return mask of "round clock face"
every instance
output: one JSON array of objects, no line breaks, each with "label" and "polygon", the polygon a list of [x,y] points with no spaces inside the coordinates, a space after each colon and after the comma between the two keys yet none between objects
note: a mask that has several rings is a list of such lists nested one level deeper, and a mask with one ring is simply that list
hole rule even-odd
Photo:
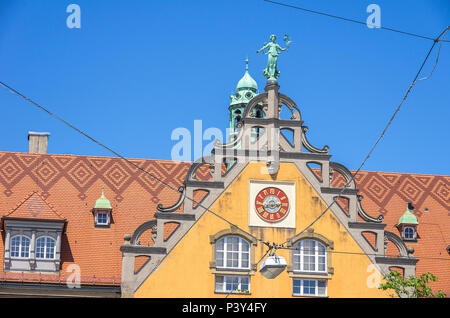
[{"label": "round clock face", "polygon": [[289,201],[287,196],[281,189],[274,187],[267,187],[258,192],[255,199],[255,206],[257,214],[265,221],[270,222],[277,222],[283,220],[287,215],[289,211]]}]

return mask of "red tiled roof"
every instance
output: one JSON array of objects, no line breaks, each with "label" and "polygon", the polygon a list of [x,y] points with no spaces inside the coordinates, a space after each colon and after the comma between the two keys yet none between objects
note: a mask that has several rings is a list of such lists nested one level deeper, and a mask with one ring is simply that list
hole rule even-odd
[{"label": "red tiled roof", "polygon": [[[120,249],[125,234],[132,234],[136,228],[144,222],[154,218],[157,204],[171,205],[178,200],[178,194],[157,182],[144,173],[119,158],[86,156],[39,154],[0,152],[0,216],[26,216],[26,206],[35,198],[45,207],[45,216],[49,217],[51,211],[67,220],[66,230],[61,243],[61,274],[40,274],[40,280],[58,280],[71,274],[71,263],[80,266],[82,283],[90,283],[99,280],[120,285],[122,255]],[[176,189],[183,183],[190,163],[159,160],[129,159]],[[94,217],[91,211],[102,190],[103,185],[105,189],[105,194],[112,204],[112,222],[109,228],[94,228]],[[20,273],[18,280],[36,281],[36,274]],[[3,272],[0,278],[11,279],[17,273]],[[3,242],[0,246],[0,263],[3,263],[4,247]]]},{"label": "red tiled roof", "polygon": [[57,220],[63,221],[65,219],[57,212],[54,209],[51,205],[46,202],[44,198],[36,191],[32,191],[29,195],[27,195],[23,201],[22,201],[16,206],[8,213],[3,216],[10,218],[12,217],[17,218],[34,219]]},{"label": "red tiled roof", "polygon": [[[40,279],[56,280],[71,274],[67,270],[70,264],[80,265],[82,282],[89,283],[102,277],[103,283],[120,284],[121,268],[121,256],[120,247],[123,243],[123,234],[132,234],[136,228],[144,222],[154,218],[157,204],[171,205],[178,200],[179,193],[165,187],[142,172],[119,158],[88,156],[38,154],[4,152],[0,152],[0,215],[4,216],[14,211],[24,213],[20,208],[33,197],[29,191],[33,191],[56,213],[67,220],[67,228],[62,240],[61,253],[61,274],[41,274]],[[364,197],[362,205],[366,212],[373,216],[383,215],[387,230],[398,234],[395,225],[405,210],[407,201],[412,201],[419,222],[418,231],[420,237],[417,243],[407,244],[415,249],[415,256],[420,259],[417,265],[417,274],[428,272],[435,274],[440,281],[431,285],[450,294],[450,258],[445,248],[450,244],[450,176],[361,171],[356,178],[357,186]],[[137,159],[129,159],[136,164],[176,189],[182,184],[191,163],[159,160]],[[101,194],[102,185],[105,187],[105,194],[112,204],[112,223],[110,228],[96,228],[90,211]],[[36,280],[35,274],[20,274],[19,280]],[[0,273],[0,280],[11,278],[13,273]],[[332,182],[336,186],[343,183],[343,179],[336,176]],[[0,262],[3,262],[3,244],[0,244]],[[199,178],[207,178],[206,172]]]},{"label": "red tiled roof", "polygon": [[[445,248],[450,244],[450,176],[403,173],[377,172],[362,171],[356,176],[357,186],[364,198],[361,202],[363,208],[369,215],[376,216],[382,214],[384,218],[383,223],[387,224],[385,230],[392,232],[400,236],[399,230],[395,227],[401,215],[405,212],[407,201],[411,201],[414,208],[414,213],[418,220],[417,232],[419,236],[417,243],[407,243],[406,246],[415,248],[414,256],[420,260],[416,266],[416,274],[419,275],[423,273],[430,272],[438,277],[439,281],[430,284],[434,289],[446,292],[450,297],[450,256]],[[343,178],[336,178],[334,186],[340,186],[344,184]]]}]

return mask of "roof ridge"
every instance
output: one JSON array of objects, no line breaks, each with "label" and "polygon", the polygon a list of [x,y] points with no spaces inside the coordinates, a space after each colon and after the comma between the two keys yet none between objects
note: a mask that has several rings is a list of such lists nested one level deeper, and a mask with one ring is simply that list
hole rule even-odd
[{"label": "roof ridge", "polygon": [[[425,176],[431,176],[435,177],[440,176],[445,177],[449,177],[450,175],[442,174],[421,173],[407,172],[398,172],[388,171],[384,171],[378,170],[380,171],[368,170],[362,170],[359,172],[378,173],[385,173],[403,175]],[[354,169],[349,169],[350,172],[356,172],[356,170]]]},{"label": "roof ridge", "polygon": [[10,215],[11,214],[19,208],[35,193],[37,193],[37,191],[36,190],[32,190],[29,194],[25,196],[25,198],[20,201],[12,208],[11,208],[9,212],[4,215],[5,217]]},{"label": "roof ridge", "polygon": [[[24,155],[29,156],[29,155],[34,156],[56,156],[77,157],[97,158],[106,159],[122,159],[121,157],[115,156],[117,157],[109,156],[88,155],[68,154],[55,154],[57,153],[52,154],[46,153],[48,154],[43,154],[24,152],[18,152],[0,151],[0,154],[4,153],[7,154],[15,154],[20,156]],[[125,159],[130,160],[134,160],[155,161],[162,161],[166,162],[183,163],[194,163],[194,161],[181,161],[165,159],[140,158],[126,157],[124,156]]]}]

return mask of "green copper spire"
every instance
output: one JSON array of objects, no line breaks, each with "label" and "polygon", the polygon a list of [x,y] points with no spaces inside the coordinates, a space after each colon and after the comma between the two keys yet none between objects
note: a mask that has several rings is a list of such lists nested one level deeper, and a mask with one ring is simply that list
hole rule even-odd
[{"label": "green copper spire", "polygon": [[283,36],[286,43],[286,48],[283,48],[276,43],[275,44],[276,36],[272,34],[270,37],[270,43],[265,43],[262,48],[256,51],[256,53],[263,51],[268,50],[268,52],[263,54],[268,55],[268,62],[266,67],[263,71],[263,75],[269,80],[275,80],[281,75],[277,68],[277,64],[278,56],[282,51],[286,51],[289,47],[291,43],[291,41],[288,35]]},{"label": "green copper spire", "polygon": [[[228,137],[228,141],[232,141],[236,138],[238,129],[237,127],[239,123],[242,119],[244,114],[244,110],[246,106],[258,93],[258,87],[256,82],[249,73],[248,62],[248,58],[246,58],[245,63],[246,63],[244,76],[240,79],[236,87],[236,93],[230,96],[230,104],[228,108],[230,112],[230,125],[229,123],[230,131]],[[262,113],[261,106],[254,107],[254,117],[259,118],[263,116]],[[240,147],[238,144],[236,147]]]},{"label": "green copper spire", "polygon": [[104,187],[102,187],[102,194],[100,198],[96,200],[96,202],[94,206],[94,209],[102,209],[100,208],[107,209],[112,209],[110,202],[105,196],[104,193]]},{"label": "green copper spire", "polygon": [[257,90],[258,89],[256,81],[251,77],[248,71],[248,58],[244,61],[246,61],[246,70],[244,75],[239,81],[237,85],[236,89],[238,92],[244,90],[249,90],[254,92],[255,94]]},{"label": "green copper spire", "polygon": [[403,215],[400,217],[397,225],[404,224],[415,224],[415,225],[419,224],[417,219],[415,215],[409,210],[409,206],[407,206],[407,208]]},{"label": "green copper spire", "polygon": [[237,130],[237,124],[241,121],[245,107],[248,103],[254,97],[258,94],[258,87],[256,82],[249,73],[248,62],[248,57],[245,61],[246,65],[245,68],[245,72],[243,76],[239,81],[236,87],[236,93],[230,96],[230,102],[229,106],[230,116],[230,134],[228,137],[230,141],[236,136]]},{"label": "green copper spire", "polygon": [[247,104],[253,97],[257,95],[258,91],[258,87],[256,82],[251,76],[248,71],[248,58],[245,60],[246,64],[246,68],[245,72],[243,76],[239,81],[236,87],[236,93],[230,96],[230,106],[234,105],[243,104]]}]

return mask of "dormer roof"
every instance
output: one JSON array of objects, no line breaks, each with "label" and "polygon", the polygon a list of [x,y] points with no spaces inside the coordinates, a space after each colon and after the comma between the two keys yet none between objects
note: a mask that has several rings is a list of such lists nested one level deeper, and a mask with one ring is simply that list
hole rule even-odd
[{"label": "dormer roof", "polygon": [[28,195],[20,202],[6,214],[2,217],[5,218],[36,219],[37,220],[46,220],[65,221],[65,218],[59,213],[36,191],[33,191]]},{"label": "dormer roof", "polygon": [[108,200],[104,194],[104,188],[102,188],[102,193],[100,198],[96,200],[96,202],[94,206],[94,209],[112,209],[110,201]]},{"label": "dormer roof", "polygon": [[403,215],[399,218],[397,226],[404,224],[414,225],[418,225],[419,224],[417,219],[415,215],[411,212],[409,204],[408,205]]}]

